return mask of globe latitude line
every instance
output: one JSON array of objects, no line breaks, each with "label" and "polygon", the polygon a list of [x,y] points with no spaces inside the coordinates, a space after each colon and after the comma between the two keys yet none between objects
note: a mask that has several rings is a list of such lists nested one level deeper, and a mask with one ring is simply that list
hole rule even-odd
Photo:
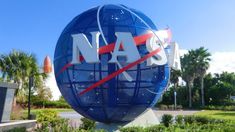
[{"label": "globe latitude line", "polygon": [[83,95],[84,93],[88,92],[93,89],[106,82],[120,74],[125,71],[140,63],[153,56],[156,54],[157,54],[161,51],[161,47],[157,48],[157,49],[153,51],[141,58],[135,61],[120,69],[107,76],[101,80],[95,83],[81,92],[80,91],[79,95]]}]

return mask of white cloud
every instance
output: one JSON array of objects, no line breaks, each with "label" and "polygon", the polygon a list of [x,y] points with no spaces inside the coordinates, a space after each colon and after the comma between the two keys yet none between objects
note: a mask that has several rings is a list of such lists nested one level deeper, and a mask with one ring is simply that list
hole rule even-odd
[{"label": "white cloud", "polygon": [[224,71],[231,72],[235,72],[235,52],[217,52],[213,53],[211,57],[210,67],[208,71],[208,72],[215,73],[220,73]]},{"label": "white cloud", "polygon": [[[214,52],[216,53],[212,53],[211,58],[210,66],[208,70],[208,74],[209,72],[213,74],[216,73],[222,73],[224,71],[231,72],[235,72],[235,52]],[[182,56],[188,52],[188,50],[183,49],[181,50],[180,51],[180,55]]]}]

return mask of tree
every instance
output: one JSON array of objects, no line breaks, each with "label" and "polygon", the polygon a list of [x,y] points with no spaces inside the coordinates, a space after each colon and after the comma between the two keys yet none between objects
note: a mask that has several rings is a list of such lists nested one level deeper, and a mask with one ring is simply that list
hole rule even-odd
[{"label": "tree", "polygon": [[[0,55],[0,67],[2,75],[3,80],[8,81],[12,81],[17,84],[18,84],[19,88],[16,92],[15,95],[20,94],[21,97],[25,98],[27,91],[28,87],[28,83],[30,76],[35,76],[35,82],[39,82],[40,82],[39,77],[40,76],[39,69],[35,56],[32,54],[28,54],[24,52],[20,51],[16,51],[14,50],[8,54],[4,54]],[[37,84],[37,83],[35,83],[35,87],[39,86]],[[14,98],[14,105],[16,101]]]},{"label": "tree", "polygon": [[49,101],[52,97],[52,93],[50,89],[50,88],[43,86],[38,88],[36,93],[38,94],[36,96],[43,102],[43,106],[44,108],[45,101]]},{"label": "tree", "polygon": [[203,48],[205,47],[201,47],[199,48],[194,51],[195,53],[195,58],[196,64],[195,62],[197,76],[200,78],[201,84],[200,82],[201,86],[201,105],[204,106],[205,106],[204,91],[204,77],[209,67],[209,63],[211,59],[209,58],[211,55],[208,51],[208,49]]},{"label": "tree", "polygon": [[176,102],[177,104],[176,99],[176,89],[178,86],[179,78],[181,75],[181,74],[180,70],[176,70],[172,69],[171,70],[170,82],[173,83],[174,87],[174,106],[176,110],[176,104],[177,106]]},{"label": "tree", "polygon": [[189,52],[182,57],[181,56],[181,61],[182,77],[184,81],[185,81],[188,88],[189,95],[188,96],[189,104],[189,108],[193,107],[192,106],[192,93],[193,83],[195,79],[197,76],[195,62],[196,64],[195,59],[195,52],[194,50],[190,50]]}]

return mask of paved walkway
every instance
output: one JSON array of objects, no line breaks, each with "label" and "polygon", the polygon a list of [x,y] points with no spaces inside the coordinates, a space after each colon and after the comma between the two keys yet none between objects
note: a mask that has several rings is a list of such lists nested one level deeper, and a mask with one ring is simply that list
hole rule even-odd
[{"label": "paved walkway", "polygon": [[199,110],[175,110],[177,111],[169,110],[159,110],[153,109],[154,113],[158,116],[161,116],[165,114],[169,114],[174,116],[181,115],[192,115],[196,113],[197,112],[199,112]]},{"label": "paved walkway", "polygon": [[[81,120],[82,116],[75,111],[70,111],[72,112],[61,112],[60,111],[59,116],[66,119],[69,119],[69,122],[70,126],[77,127],[81,124],[80,118]],[[200,112],[197,110],[179,110],[175,111],[167,110],[161,110],[153,109],[154,112],[159,119],[160,117],[161,119],[162,115],[166,114],[170,114],[174,116],[179,115],[192,115],[197,112]]]},{"label": "paved walkway", "polygon": [[[167,110],[159,110],[153,109],[154,113],[158,116],[161,116],[165,114],[170,114],[174,116],[179,115],[192,115],[197,112],[200,112],[197,110],[179,110],[175,111]],[[72,112],[60,112],[59,115],[60,117],[68,119],[78,119],[82,118],[82,116],[76,112],[74,111],[70,111]]]}]

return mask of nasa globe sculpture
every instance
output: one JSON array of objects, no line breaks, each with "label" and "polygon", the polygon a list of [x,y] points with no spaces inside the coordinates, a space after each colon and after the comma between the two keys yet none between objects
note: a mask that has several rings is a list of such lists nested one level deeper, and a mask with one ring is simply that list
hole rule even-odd
[{"label": "nasa globe sculpture", "polygon": [[164,47],[163,43],[159,39],[157,33],[157,29],[153,22],[145,15],[139,11],[127,7],[122,5],[104,5],[87,10],[73,19],[66,27],[63,31],[57,43],[54,56],[54,67],[57,84],[65,100],[80,114],[93,120],[105,123],[118,123],[132,121],[139,115],[144,112],[147,108],[154,106],[167,86],[169,78],[169,68],[166,56],[167,51]]}]

